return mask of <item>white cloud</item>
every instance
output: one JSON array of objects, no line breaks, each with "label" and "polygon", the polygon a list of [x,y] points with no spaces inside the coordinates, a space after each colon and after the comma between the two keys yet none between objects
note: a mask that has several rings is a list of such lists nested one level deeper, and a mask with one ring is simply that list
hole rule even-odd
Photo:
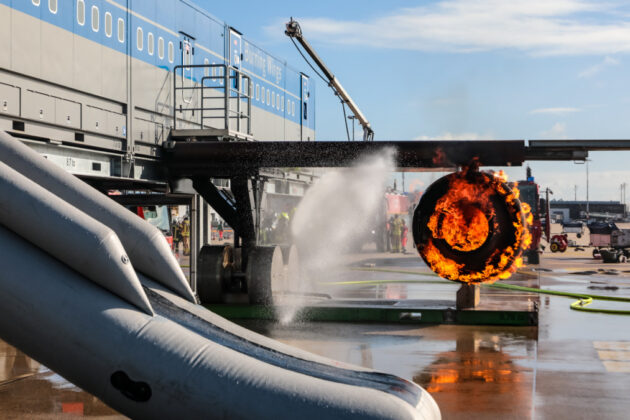
[{"label": "white cloud", "polygon": [[578,78],[586,78],[591,77],[599,73],[605,69],[605,68],[617,65],[621,62],[618,60],[608,56],[606,56],[603,61],[587,68],[578,74]]},{"label": "white cloud", "polygon": [[568,107],[554,107],[552,108],[541,108],[530,111],[530,114],[545,114],[560,115],[564,114],[578,112],[582,110],[578,108]]},{"label": "white cloud", "polygon": [[562,122],[556,122],[551,128],[540,133],[542,138],[549,139],[566,139],[568,138],[567,134],[567,130],[566,123]]},{"label": "white cloud", "polygon": [[481,135],[477,133],[459,133],[459,134],[448,132],[444,132],[443,134],[436,136],[428,136],[424,135],[416,137],[414,140],[492,140],[494,139],[492,135]]},{"label": "white cloud", "polygon": [[[630,22],[608,2],[593,0],[444,0],[424,6],[398,9],[386,15],[360,21],[342,20],[331,18],[298,18],[308,40],[382,48],[427,51],[465,52],[515,49],[538,55],[570,55],[630,53]],[[596,20],[592,19],[596,14],[602,19]],[[278,32],[275,25],[272,33]],[[586,12],[592,13],[585,19]]]}]

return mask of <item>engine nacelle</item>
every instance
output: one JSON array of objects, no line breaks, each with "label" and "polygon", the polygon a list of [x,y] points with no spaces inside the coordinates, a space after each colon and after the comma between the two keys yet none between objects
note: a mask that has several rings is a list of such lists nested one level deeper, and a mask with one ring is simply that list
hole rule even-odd
[{"label": "engine nacelle", "polygon": [[413,233],[414,241],[420,255],[433,271],[442,277],[450,280],[473,284],[491,282],[509,277],[522,263],[521,255],[531,240],[527,229],[526,214],[529,207],[518,200],[518,190],[513,190],[497,175],[478,171],[473,168],[464,170],[444,176],[431,185],[422,196],[413,216]]}]

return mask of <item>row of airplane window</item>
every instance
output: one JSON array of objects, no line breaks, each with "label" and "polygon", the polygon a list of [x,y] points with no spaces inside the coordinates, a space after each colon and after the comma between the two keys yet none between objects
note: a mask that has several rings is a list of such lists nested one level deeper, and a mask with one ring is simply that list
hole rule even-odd
[{"label": "row of airplane window", "polygon": [[[256,89],[255,100],[273,107],[284,112],[285,108],[284,97],[274,93],[269,89],[256,83]],[[100,30],[100,14],[98,6],[92,6],[91,13],[91,26],[94,33]],[[77,23],[82,26],[85,25],[85,0],[77,0]],[[110,12],[106,12],[104,22],[105,28],[105,35],[110,38],[113,33],[113,19]],[[125,40],[125,24],[124,19],[120,18],[117,21],[117,31],[118,41],[123,44]],[[155,42],[153,33],[149,32],[147,35],[147,52],[150,56],[154,55]],[[137,49],[142,52],[144,48],[144,36],[142,27],[137,27]],[[165,42],[162,37],[158,37],[157,45],[159,59],[164,59],[165,53]],[[48,8],[51,13],[56,14],[58,10],[58,0],[48,0]],[[289,115],[295,116],[295,102],[287,98],[286,104]],[[174,45],[169,40],[168,45],[168,61],[173,64],[174,58]],[[40,6],[42,0],[31,0],[35,6]],[[215,76],[215,69],[213,68],[213,76]],[[208,64],[207,58],[204,64]]]},{"label": "row of airplane window", "polygon": [[[255,100],[284,112],[285,108],[285,104],[284,97],[277,93],[275,93],[268,88],[267,89],[263,86],[256,84],[255,96]],[[286,103],[286,108],[289,115],[295,116],[295,102],[287,98]]]},{"label": "row of airplane window", "polygon": [[[86,22],[86,13],[85,0],[77,0],[77,23],[83,27]],[[98,6],[92,6],[91,11],[91,27],[94,32],[99,32],[100,28],[100,12]],[[104,32],[107,37],[111,38],[113,34],[113,19],[110,12],[106,12],[104,19]],[[118,18],[117,23],[117,38],[120,43],[125,43],[125,22],[123,18]],[[149,32],[147,35],[147,51],[149,55],[154,55],[155,42],[153,33]],[[163,38],[159,37],[157,42],[158,56],[161,61],[165,56],[165,42]],[[142,28],[138,26],[137,33],[137,47],[140,52],[144,49],[144,41]],[[58,10],[58,0],[48,0],[48,6],[51,13],[56,14]],[[172,42],[168,42],[168,61],[173,64],[174,58],[174,46]],[[31,0],[35,6],[40,6],[42,0]]]},{"label": "row of airplane window", "polygon": [[[147,37],[147,53],[152,56],[154,55],[155,42],[154,33],[148,32]],[[142,52],[144,48],[144,36],[142,27],[137,27],[137,49]],[[163,60],[165,55],[165,42],[162,37],[158,37],[158,56],[160,60]],[[173,43],[169,41],[168,44],[168,61],[173,64],[174,58],[174,47]]]},{"label": "row of airplane window", "polygon": [[[270,89],[263,86],[257,83],[255,89],[255,100],[283,112],[285,111],[285,107],[284,96],[274,92]],[[219,77],[219,83],[223,86],[223,71],[221,67],[215,67],[215,63],[213,61],[211,71],[209,67],[204,68],[204,76],[209,78],[212,74],[212,79],[215,83]],[[295,102],[287,98],[286,107],[288,115],[295,116]],[[254,85],[252,81],[250,84],[245,83],[241,83],[242,88],[242,93],[249,94],[249,92],[254,93]],[[204,60],[204,66],[211,66],[209,61],[206,57]],[[191,64],[189,57],[185,64]]]}]

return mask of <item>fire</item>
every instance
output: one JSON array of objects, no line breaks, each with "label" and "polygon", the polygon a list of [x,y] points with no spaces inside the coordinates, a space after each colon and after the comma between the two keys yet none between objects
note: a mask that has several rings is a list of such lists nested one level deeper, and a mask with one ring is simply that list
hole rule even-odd
[{"label": "fire", "polygon": [[516,187],[511,189],[506,185],[507,177],[503,171],[493,174],[477,171],[474,166],[449,175],[438,182],[442,181],[439,190],[435,196],[445,191],[439,198],[427,199],[429,208],[433,206],[429,216],[420,216],[421,221],[426,221],[426,230],[420,224],[419,229],[423,229],[419,236],[421,240],[417,244],[419,252],[434,272],[447,279],[467,283],[485,283],[507,278],[522,265],[521,253],[531,242],[528,228],[533,218],[528,204],[518,201],[519,193]]}]

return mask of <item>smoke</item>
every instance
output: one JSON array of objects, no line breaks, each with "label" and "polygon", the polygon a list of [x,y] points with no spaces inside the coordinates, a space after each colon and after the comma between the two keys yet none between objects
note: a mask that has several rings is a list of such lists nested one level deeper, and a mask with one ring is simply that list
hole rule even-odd
[{"label": "smoke", "polygon": [[293,301],[292,310],[280,316],[283,322],[290,322],[298,311],[307,301],[303,294],[317,290],[314,282],[330,280],[344,261],[344,254],[355,246],[357,241],[361,241],[367,229],[371,228],[383,203],[387,180],[391,172],[395,171],[395,149],[385,148],[378,152],[364,157],[358,161],[351,167],[325,173],[307,192],[296,210],[292,223],[292,236],[300,254],[301,273],[299,277],[289,279],[289,287],[292,292],[297,292],[298,298]]}]

